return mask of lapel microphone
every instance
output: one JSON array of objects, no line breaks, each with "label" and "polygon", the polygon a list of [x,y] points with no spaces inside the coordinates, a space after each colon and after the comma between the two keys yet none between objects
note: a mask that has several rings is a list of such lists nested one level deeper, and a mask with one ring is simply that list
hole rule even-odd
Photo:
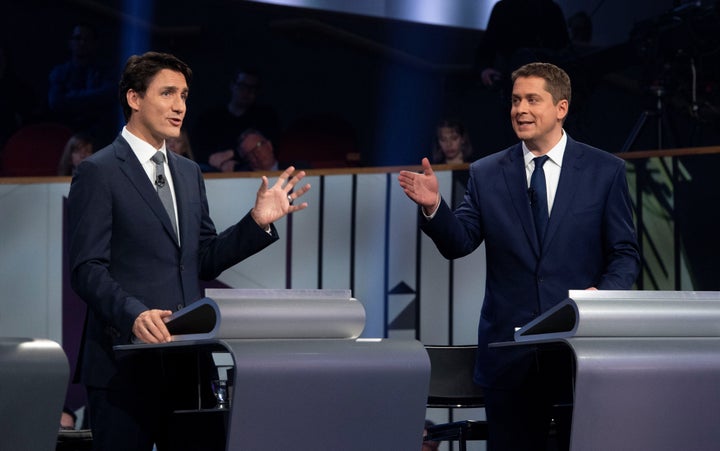
[{"label": "lapel microphone", "polygon": [[155,181],[155,185],[159,188],[161,188],[165,185],[166,181],[164,174],[158,174]]}]

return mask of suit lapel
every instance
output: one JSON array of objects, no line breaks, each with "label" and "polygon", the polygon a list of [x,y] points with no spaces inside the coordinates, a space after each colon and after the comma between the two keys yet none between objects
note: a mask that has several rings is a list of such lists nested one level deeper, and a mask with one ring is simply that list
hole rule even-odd
[{"label": "suit lapel", "polygon": [[552,240],[568,211],[574,197],[583,168],[582,163],[583,152],[570,137],[568,137],[561,171],[557,189],[544,241],[544,249],[548,246]]},{"label": "suit lapel", "polygon": [[121,171],[125,174],[131,184],[137,191],[144,200],[152,212],[161,222],[166,231],[177,245],[177,240],[169,217],[163,206],[157,193],[141,164],[133,152],[126,140],[119,135],[114,144],[116,157],[118,158]]},{"label": "suit lapel", "polygon": [[522,148],[522,144],[517,144],[508,150],[506,157],[503,161],[503,171],[506,184],[511,200],[513,206],[519,218],[526,235],[532,246],[536,254],[539,255],[540,251],[536,232],[528,195],[527,178],[525,172],[524,162]]}]

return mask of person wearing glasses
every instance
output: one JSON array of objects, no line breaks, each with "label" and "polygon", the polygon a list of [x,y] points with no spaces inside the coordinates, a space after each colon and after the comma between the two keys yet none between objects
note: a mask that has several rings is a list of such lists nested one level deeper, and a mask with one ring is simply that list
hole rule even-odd
[{"label": "person wearing glasses", "polygon": [[[258,98],[261,92],[261,77],[257,71],[250,69],[240,69],[229,86],[230,98],[226,104],[213,107],[208,110],[199,117],[191,128],[190,137],[196,160],[204,172],[229,172],[239,170],[238,164],[242,162],[234,155],[237,144],[238,134],[247,129],[254,129],[259,131],[272,142],[280,136],[280,123],[278,115],[272,107],[258,103]],[[232,155],[233,161],[229,160]]]}]

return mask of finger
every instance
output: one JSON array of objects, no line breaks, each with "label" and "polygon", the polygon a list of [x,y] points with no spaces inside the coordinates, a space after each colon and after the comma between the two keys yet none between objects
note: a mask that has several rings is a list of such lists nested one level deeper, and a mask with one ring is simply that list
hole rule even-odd
[{"label": "finger", "polygon": [[260,193],[267,191],[268,187],[268,180],[267,176],[263,175],[261,178],[261,183],[260,187],[258,191]]},{"label": "finger", "polygon": [[428,158],[426,157],[422,159],[422,163],[423,173],[428,176],[432,176],[434,173]]},{"label": "finger", "polygon": [[311,186],[310,184],[307,184],[303,186],[293,191],[293,193],[289,196],[294,200],[295,200],[301,196],[309,190]]},{"label": "finger", "polygon": [[290,179],[285,187],[287,190],[287,192],[291,191],[297,183],[298,183],[303,179],[306,174],[305,171],[301,171],[296,174]]},{"label": "finger", "polygon": [[304,209],[307,208],[308,204],[307,202],[303,202],[300,204],[291,204],[288,210],[288,213],[293,213]]},{"label": "finger", "polygon": [[295,170],[294,166],[290,166],[285,170],[284,170],[280,176],[278,178],[278,182],[283,182],[291,177],[292,174]]}]

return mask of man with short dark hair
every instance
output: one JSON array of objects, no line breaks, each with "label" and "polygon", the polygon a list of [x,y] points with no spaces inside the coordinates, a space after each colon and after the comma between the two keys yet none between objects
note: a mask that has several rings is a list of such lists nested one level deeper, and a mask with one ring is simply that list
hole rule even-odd
[{"label": "man with short dark hair", "polygon": [[[155,443],[159,450],[178,449],[178,436],[172,432],[174,401],[184,393],[173,389],[184,376],[182,361],[148,352],[138,352],[123,356],[116,355],[112,347],[133,342],[166,343],[172,340],[165,322],[172,313],[202,298],[200,279],[211,280],[228,268],[263,249],[279,238],[273,223],[288,214],[307,208],[307,203],[292,204],[311,187],[297,185],[305,175],[302,171],[293,176],[294,168],[288,168],[271,187],[264,175],[253,208],[239,222],[218,235],[210,216],[203,177],[197,164],[166,149],[166,138],[179,137],[184,118],[192,72],[184,62],[169,54],[150,52],[128,58],[120,83],[120,98],[127,124],[113,143],[82,161],[72,181],[68,202],[70,237],[70,263],[72,287],[89,306],[77,373],[88,391],[88,406],[95,450],[150,451]],[[208,435],[203,445],[182,444],[182,449],[209,449],[213,433],[199,428],[190,433]]]},{"label": "man with short dark hair", "polygon": [[478,332],[478,350],[474,379],[484,390],[489,431],[488,450],[545,450],[548,446],[551,418],[557,421],[559,450],[569,447],[569,417],[567,409],[557,410],[557,406],[572,401],[571,379],[573,371],[569,353],[531,346],[489,347],[491,343],[512,341],[516,330],[567,298],[569,289],[597,289],[626,290],[631,288],[639,272],[639,255],[623,161],[608,153],[573,140],[564,131],[562,126],[568,112],[571,98],[570,79],[561,68],[548,63],[530,63],[513,72],[511,123],[520,143],[476,161],[470,165],[470,176],[463,202],[452,212],[439,193],[438,181],[427,158],[422,161],[423,172],[400,171],[399,182],[405,193],[420,206],[421,229],[432,239],[443,256],[450,259],[464,257],[485,242],[487,279]]}]

